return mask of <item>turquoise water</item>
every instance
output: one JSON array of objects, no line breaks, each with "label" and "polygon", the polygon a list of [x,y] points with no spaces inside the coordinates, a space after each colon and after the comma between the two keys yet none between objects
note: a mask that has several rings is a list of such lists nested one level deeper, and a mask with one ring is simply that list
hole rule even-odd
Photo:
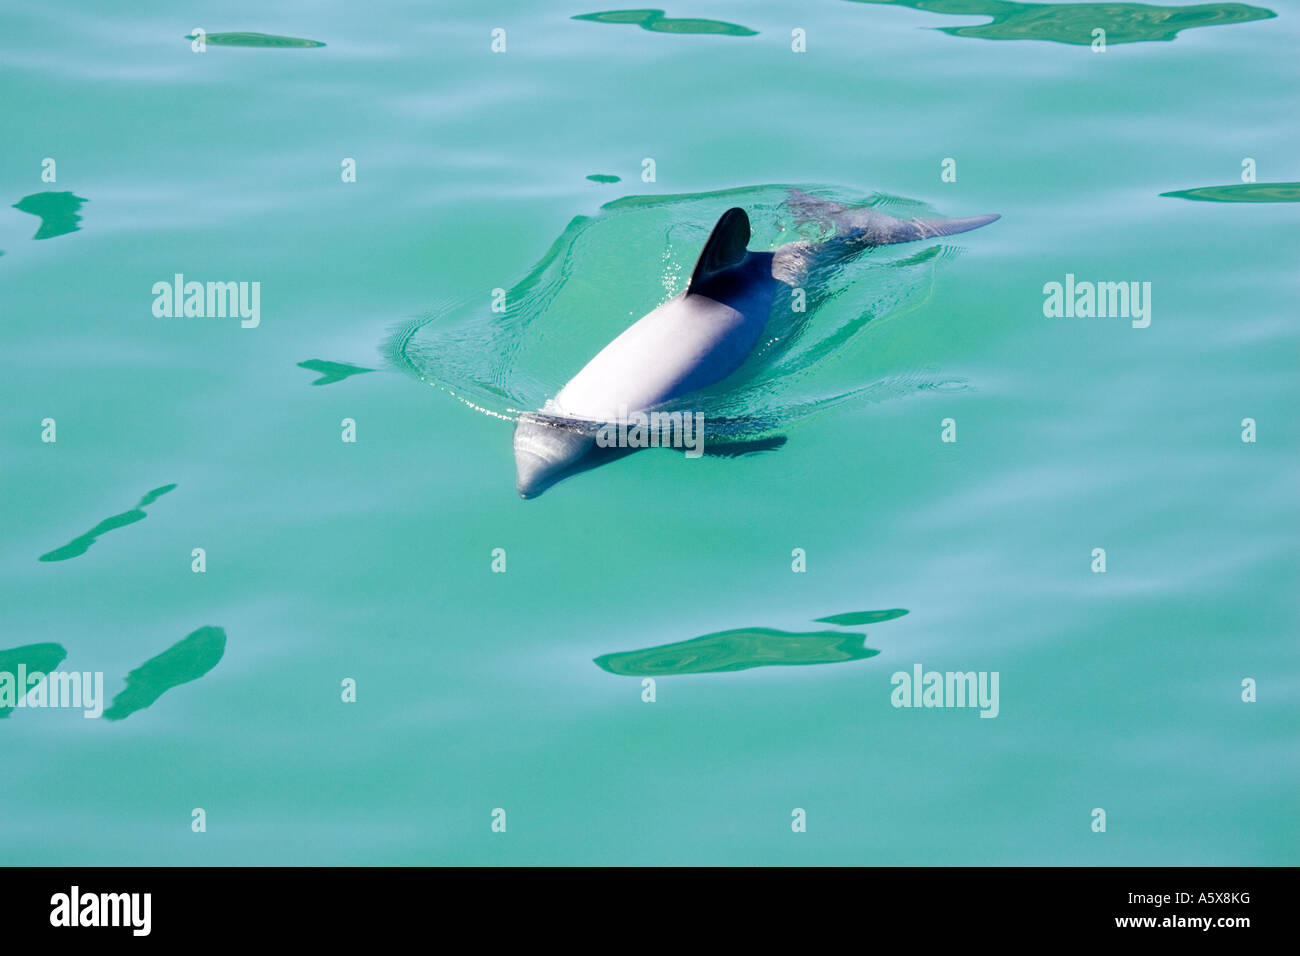
[{"label": "turquoise water", "polygon": [[[72,709],[1,709],[0,862],[15,864],[476,863],[1297,864],[1297,750],[1297,247],[1296,6],[937,2],[788,4],[710,0],[651,14],[549,4],[203,4],[105,13],[97,3],[9,4],[0,37],[4,137],[0,239],[4,326],[0,667],[102,672],[109,705],[98,721]],[[678,289],[731,190],[742,190],[762,243],[774,242],[786,185],[954,215],[1002,214],[978,232],[867,253],[816,317],[815,338],[838,347],[743,400],[785,443],[738,458],[639,453],[522,501],[515,490],[510,423],[457,400],[495,382],[503,408],[552,394],[611,336]],[[924,670],[998,673],[999,711],[893,707],[892,674]],[[260,283],[260,319],[156,317],[154,283],[187,280]],[[1045,283],[1150,282],[1150,320],[1044,316]],[[517,290],[557,249],[573,252],[535,284],[553,296],[497,335],[492,290]],[[393,336],[414,328],[429,366],[394,361]]]}]

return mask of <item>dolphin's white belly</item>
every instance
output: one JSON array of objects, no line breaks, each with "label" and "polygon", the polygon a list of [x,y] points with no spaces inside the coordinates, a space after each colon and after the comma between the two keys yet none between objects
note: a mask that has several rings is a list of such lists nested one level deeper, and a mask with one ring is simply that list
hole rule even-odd
[{"label": "dolphin's white belly", "polygon": [[756,308],[743,311],[700,295],[674,297],[636,322],[601,350],[554,398],[554,410],[569,416],[598,421],[612,421],[629,412],[645,410],[680,395],[716,382],[736,369],[752,349],[766,321],[768,303],[754,303]]}]

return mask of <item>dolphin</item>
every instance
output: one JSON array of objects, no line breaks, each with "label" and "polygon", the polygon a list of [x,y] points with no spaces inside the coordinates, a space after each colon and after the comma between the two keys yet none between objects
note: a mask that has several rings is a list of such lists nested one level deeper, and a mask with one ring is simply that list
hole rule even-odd
[{"label": "dolphin", "polygon": [[951,219],[898,219],[871,207],[848,207],[792,189],[789,205],[799,219],[830,222],[835,233],[824,241],[798,240],[769,251],[748,250],[752,230],[747,213],[737,206],[723,213],[704,246],[685,290],[635,322],[597,353],[540,411],[524,413],[517,421],[513,440],[518,494],[525,499],[536,497],[562,479],[631,453],[636,447],[609,446],[597,440],[601,425],[619,422],[716,383],[736,372],[760,341],[780,290],[801,287],[816,270],[852,257],[872,247],[963,233],[997,220],[997,214]]}]

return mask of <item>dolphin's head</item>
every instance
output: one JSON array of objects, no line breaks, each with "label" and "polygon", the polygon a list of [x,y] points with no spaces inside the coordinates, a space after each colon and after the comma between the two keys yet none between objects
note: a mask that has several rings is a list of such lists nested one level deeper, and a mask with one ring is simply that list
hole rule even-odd
[{"label": "dolphin's head", "polygon": [[543,416],[525,415],[517,421],[514,437],[514,451],[516,466],[516,488],[521,497],[527,499],[536,497],[562,479],[591,466],[580,464],[595,445],[594,436],[576,424],[568,425],[557,419]]},{"label": "dolphin's head", "polygon": [[613,445],[603,446],[595,439],[600,426],[593,422],[578,420],[551,413],[550,403],[541,413],[529,413],[518,418],[514,436],[514,448],[516,464],[516,487],[522,499],[534,498],[561,480],[619,459],[633,452],[637,448]]}]

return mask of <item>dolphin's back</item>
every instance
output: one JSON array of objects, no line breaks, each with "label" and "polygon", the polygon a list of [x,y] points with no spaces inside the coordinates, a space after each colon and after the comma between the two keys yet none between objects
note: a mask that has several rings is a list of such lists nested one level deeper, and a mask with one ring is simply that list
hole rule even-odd
[{"label": "dolphin's back", "polygon": [[643,411],[721,380],[740,366],[756,344],[767,319],[775,287],[768,268],[766,281],[749,289],[740,281],[726,302],[700,293],[678,295],[639,320],[602,349],[555,397],[558,412],[594,421],[613,421],[632,411]]},{"label": "dolphin's back", "polygon": [[748,217],[741,208],[732,208],[721,216],[699,257],[686,291],[653,310],[607,345],[556,395],[555,406],[560,413],[597,421],[612,421],[630,412],[648,409],[721,380],[740,366],[756,344],[767,320],[777,286],[772,277],[771,253],[754,253],[747,250],[751,232]]}]

